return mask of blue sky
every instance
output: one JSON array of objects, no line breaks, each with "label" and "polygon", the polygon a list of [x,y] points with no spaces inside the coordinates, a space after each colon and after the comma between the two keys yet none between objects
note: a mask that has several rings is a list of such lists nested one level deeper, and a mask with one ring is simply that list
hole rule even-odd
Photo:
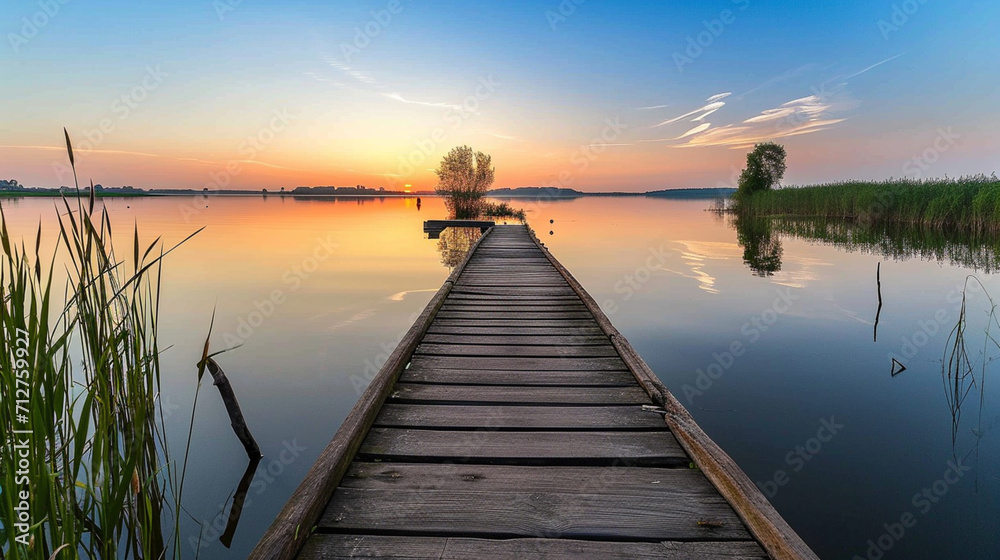
[{"label": "blue sky", "polygon": [[[145,1],[9,0],[0,6],[4,42],[0,47],[0,175],[47,187],[66,183],[58,164],[62,126],[67,127],[85,156],[84,174],[102,183],[153,187],[270,187],[320,184],[433,187],[436,163],[454,145],[468,144],[493,154],[500,186],[556,185],[588,190],[638,190],[730,184],[752,142],[772,139],[786,145],[790,157],[786,184],[861,178],[957,175],[997,171],[1000,130],[998,83],[1000,3],[981,1],[768,2],[749,0],[662,3],[630,2],[394,2]],[[275,122],[276,113],[294,117]]]}]

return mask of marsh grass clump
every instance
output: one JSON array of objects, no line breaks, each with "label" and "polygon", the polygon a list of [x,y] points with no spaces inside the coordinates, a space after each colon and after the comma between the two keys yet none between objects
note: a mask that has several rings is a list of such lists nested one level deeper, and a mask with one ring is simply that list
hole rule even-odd
[{"label": "marsh grass clump", "polygon": [[[120,254],[112,243],[112,224],[106,210],[96,211],[93,188],[88,198],[61,199],[58,242],[51,255],[43,255],[41,224],[32,250],[10,233],[0,206],[0,300],[0,327],[4,341],[0,362],[3,397],[0,406],[0,479],[3,488],[0,497],[0,556],[22,559],[75,558],[104,559],[155,559],[180,556],[179,523],[180,484],[166,448],[162,407],[158,406],[161,373],[157,337],[161,264],[166,253],[158,238],[144,247],[135,228],[131,250]],[[59,294],[52,286],[65,266],[65,293]],[[30,513],[27,526],[17,526],[24,504]],[[67,134],[67,150],[75,173],[73,151]]]},{"label": "marsh grass clump", "polygon": [[526,219],[526,212],[522,209],[515,209],[505,202],[499,203],[493,203],[485,202],[481,213],[482,217],[489,218],[501,218],[516,219],[524,222]]},{"label": "marsh grass clump", "polygon": [[995,174],[991,176],[979,175],[954,179],[916,180],[902,179],[877,182],[853,181],[813,186],[759,191],[738,200],[736,211],[761,216],[784,217],[817,217],[834,218],[868,223],[903,224],[929,228],[956,229],[979,234],[1000,234],[1000,181]]}]

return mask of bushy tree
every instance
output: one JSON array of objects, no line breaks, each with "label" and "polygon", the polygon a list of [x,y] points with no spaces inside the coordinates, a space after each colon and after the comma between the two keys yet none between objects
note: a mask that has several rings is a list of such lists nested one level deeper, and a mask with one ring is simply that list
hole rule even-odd
[{"label": "bushy tree", "polygon": [[444,157],[439,168],[435,171],[439,178],[439,183],[435,190],[439,194],[445,197],[446,206],[455,219],[473,219],[479,217],[483,210],[483,198],[495,180],[495,170],[491,165],[491,157],[481,152],[473,152],[472,147],[462,146],[453,149]]},{"label": "bushy tree", "polygon": [[738,189],[740,195],[751,195],[756,192],[770,189],[781,181],[786,170],[786,152],[783,146],[772,142],[757,143],[754,148],[747,156],[747,166],[742,172],[739,178]]}]

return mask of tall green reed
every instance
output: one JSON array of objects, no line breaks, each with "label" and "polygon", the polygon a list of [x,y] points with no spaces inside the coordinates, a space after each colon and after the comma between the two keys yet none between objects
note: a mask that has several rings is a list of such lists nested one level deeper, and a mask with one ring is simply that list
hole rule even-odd
[{"label": "tall green reed", "polygon": [[976,175],[957,179],[864,181],[851,181],[832,184],[769,190],[738,198],[735,210],[743,213],[772,216],[823,217],[845,219],[870,223],[910,224],[930,228],[953,229],[982,234],[1000,234],[1000,180],[995,176]]},{"label": "tall green reed", "polygon": [[[143,247],[135,226],[130,254],[122,258],[113,245],[112,223],[106,210],[96,211],[93,184],[88,198],[62,199],[58,220],[58,241],[50,257],[41,253],[42,230],[39,224],[33,252],[7,230],[7,220],[0,206],[0,300],[0,330],[5,341],[0,363],[3,398],[0,407],[0,479],[3,489],[0,498],[0,556],[19,558],[155,559],[180,556],[179,513],[181,481],[167,451],[162,407],[158,406],[161,373],[157,340],[161,267],[166,252],[159,238]],[[58,263],[66,269],[66,287],[61,302],[52,290]],[[27,496],[29,531],[18,525],[23,496]],[[67,151],[76,178],[75,159],[68,134]]]}]

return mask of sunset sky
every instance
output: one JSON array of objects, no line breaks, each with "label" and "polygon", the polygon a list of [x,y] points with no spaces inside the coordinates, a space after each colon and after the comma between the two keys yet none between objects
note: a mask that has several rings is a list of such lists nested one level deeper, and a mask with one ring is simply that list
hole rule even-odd
[{"label": "sunset sky", "polygon": [[585,191],[730,186],[753,142],[775,139],[788,147],[786,185],[863,178],[952,176],[1000,171],[1000,38],[1000,4],[994,0],[897,0],[809,2],[742,0],[651,2],[576,0],[481,2],[197,0],[4,0],[0,7],[4,43],[0,47],[0,175],[34,187],[70,184],[61,134],[65,125],[78,148],[80,177],[104,184],[186,188],[269,188],[324,185],[430,189],[437,183],[432,170],[451,147],[467,144],[493,155],[499,187],[558,185]]}]

